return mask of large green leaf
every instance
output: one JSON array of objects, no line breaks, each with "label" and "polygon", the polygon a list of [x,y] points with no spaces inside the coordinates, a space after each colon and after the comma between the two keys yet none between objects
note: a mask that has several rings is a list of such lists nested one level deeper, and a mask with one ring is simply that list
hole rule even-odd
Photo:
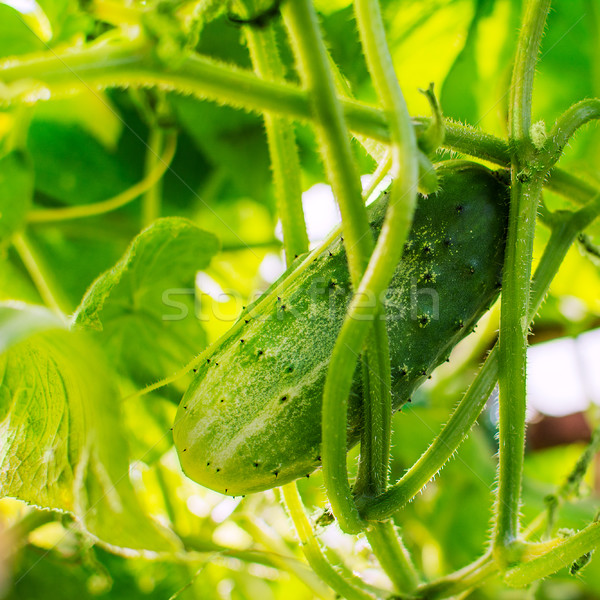
[{"label": "large green leaf", "polygon": [[76,312],[74,322],[76,326],[95,331],[96,337],[120,371],[141,385],[157,380],[179,369],[205,346],[206,338],[202,325],[196,317],[194,307],[195,272],[206,267],[218,249],[218,241],[214,235],[200,229],[191,222],[181,218],[166,218],[158,220],[136,237],[123,257],[113,268],[102,275],[94,282]]},{"label": "large green leaf", "polygon": [[[56,328],[35,335],[10,346],[0,357],[0,491],[3,496],[14,497],[41,507],[72,512],[86,530],[111,547],[141,550],[170,551],[178,547],[173,536],[150,519],[137,499],[128,476],[129,469],[128,450],[121,421],[120,402],[111,373],[102,355],[84,334]],[[21,337],[32,331],[26,318],[41,319],[41,309],[23,307],[17,308],[4,307],[0,324],[0,338],[17,342],[15,331],[21,331]],[[38,328],[48,327],[45,321]]]}]

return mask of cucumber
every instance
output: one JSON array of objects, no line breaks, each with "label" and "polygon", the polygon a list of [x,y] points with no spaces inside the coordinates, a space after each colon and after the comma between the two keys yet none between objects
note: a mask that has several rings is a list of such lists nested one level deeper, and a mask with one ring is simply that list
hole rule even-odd
[{"label": "cucumber", "polygon": [[[254,305],[247,308],[225,338],[208,351],[206,362],[200,366],[176,413],[174,439],[184,473],[199,484],[228,495],[242,495],[275,487],[309,474],[320,466],[321,400],[329,359],[352,293],[342,238],[338,238],[326,248],[299,259]],[[420,196],[409,238],[386,296],[392,375],[393,406],[396,411],[448,356],[452,348],[471,331],[479,318],[485,313],[499,294],[508,215],[508,188],[497,174],[478,164],[450,160],[437,168],[441,190],[427,197]],[[362,390],[358,368],[349,402],[348,443],[354,445],[360,437]],[[369,217],[374,236],[379,233],[387,205],[386,191],[369,208]]]}]

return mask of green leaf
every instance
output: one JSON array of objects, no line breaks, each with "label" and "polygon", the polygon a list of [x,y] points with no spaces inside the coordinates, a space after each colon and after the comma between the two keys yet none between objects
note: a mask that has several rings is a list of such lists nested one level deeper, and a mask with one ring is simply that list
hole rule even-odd
[{"label": "green leaf", "polygon": [[179,369],[201,351],[207,342],[204,330],[194,311],[195,272],[206,267],[218,249],[218,241],[214,235],[200,229],[191,222],[181,218],[166,218],[158,220],[136,237],[121,260],[110,270],[99,277],[92,285],[75,314],[74,320],[75,326],[95,331],[95,336],[122,373],[132,378],[136,383],[143,385],[164,377]]},{"label": "green leaf", "polygon": [[0,3],[0,56],[12,56],[41,50],[45,47],[35,34],[25,22],[20,14],[13,8],[3,3]]},{"label": "green leaf", "polygon": [[118,152],[110,152],[91,134],[78,124],[53,121],[49,115],[32,121],[28,137],[28,143],[35,167],[36,175],[36,190],[59,202],[72,205],[85,204],[106,200],[128,188],[142,178],[134,157],[127,157]]},{"label": "green leaf", "polygon": [[[171,551],[177,547],[173,536],[148,517],[135,494],[128,476],[129,469],[128,450],[121,423],[120,400],[113,384],[114,377],[106,365],[103,356],[83,333],[55,330],[38,334],[13,346],[0,357],[0,424],[3,434],[0,440],[0,491],[3,496],[14,497],[41,507],[72,512],[86,530],[111,547],[140,550]],[[32,314],[31,309],[23,309],[21,314],[10,315],[0,323],[0,338],[7,331],[19,329],[19,323]]]},{"label": "green leaf", "polygon": [[440,99],[444,110],[444,114],[457,120],[463,120],[474,124],[479,120],[477,94],[477,87],[479,83],[477,57],[478,26],[481,19],[490,8],[490,0],[478,0],[473,18],[470,24],[465,43],[462,49],[456,58],[445,79],[442,87]]},{"label": "green leaf", "polygon": [[33,173],[31,162],[26,154],[20,151],[13,151],[0,158],[0,242],[6,240],[23,226],[27,213],[31,206],[34,188]]},{"label": "green leaf", "polygon": [[193,99],[183,96],[173,96],[172,100],[179,124],[193,139],[198,148],[208,160],[222,167],[235,184],[240,193],[259,199],[270,198],[271,178],[269,168],[270,163],[263,123],[260,117],[229,108],[206,103],[200,103]]},{"label": "green leaf", "polygon": [[60,288],[66,301],[65,306],[71,309],[77,306],[88,289],[98,276],[111,267],[119,260],[136,231],[135,223],[124,215],[105,215],[96,219],[84,219],[33,227],[28,232],[28,239],[35,254],[42,259],[51,284],[56,288]]}]

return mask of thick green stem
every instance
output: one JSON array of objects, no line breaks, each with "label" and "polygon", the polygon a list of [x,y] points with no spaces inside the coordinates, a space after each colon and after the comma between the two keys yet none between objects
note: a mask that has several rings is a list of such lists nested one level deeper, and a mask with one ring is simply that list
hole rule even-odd
[{"label": "thick green stem", "polygon": [[531,124],[531,111],[534,76],[542,37],[548,13],[550,9],[551,0],[527,0],[524,11],[515,58],[515,64],[511,81],[509,108],[509,128],[510,136],[513,142],[528,142]]},{"label": "thick green stem", "polygon": [[373,247],[372,235],[368,226],[367,214],[362,198],[359,174],[352,151],[349,134],[341,105],[336,95],[334,81],[329,68],[327,55],[314,8],[309,0],[297,0],[283,5],[282,12],[295,53],[302,82],[309,98],[311,113],[313,117],[328,178],[340,207],[350,274],[354,287],[358,286]]},{"label": "thick green stem", "polygon": [[[378,345],[378,349],[369,349],[368,356],[369,378],[371,390],[378,390],[378,394],[371,393],[369,405],[364,411],[369,414],[361,447],[361,467],[356,488],[357,492],[376,494],[384,492],[387,486],[387,480],[391,433],[391,396],[390,389],[389,342],[384,322],[385,312],[379,307],[381,295],[385,290],[401,257],[402,250],[409,231],[416,203],[418,175],[417,148],[415,133],[403,96],[397,81],[386,40],[386,36],[378,0],[355,0],[355,12],[360,35],[370,74],[390,127],[391,145],[390,149],[392,180],[389,204],[382,230],[366,273],[357,293],[370,293],[376,300],[374,313],[376,334],[370,338]],[[409,593],[416,589],[418,578],[409,554],[396,533],[393,522],[375,523],[367,532],[368,540],[382,567],[391,579],[399,593]],[[338,340],[330,366],[331,374],[340,362],[345,362],[349,351]],[[360,322],[353,320],[350,312],[344,325],[358,329]],[[372,369],[374,356],[380,357],[378,368]],[[335,394],[330,397],[330,404],[335,407]],[[373,385],[373,378],[380,378],[379,386]],[[350,393],[348,388],[341,393]]]},{"label": "thick green stem", "polygon": [[366,532],[367,538],[381,566],[390,578],[396,590],[401,593],[410,594],[417,588],[419,581],[415,567],[407,550],[398,534],[392,521],[374,523]]},{"label": "thick green stem", "polygon": [[[391,137],[392,176],[393,180],[390,190],[390,198],[385,220],[365,277],[366,281],[362,281],[358,293],[370,294],[375,298],[374,317],[381,310],[380,301],[381,294],[386,288],[401,257],[403,246],[409,231],[416,202],[418,171],[416,138],[407,108],[396,78],[392,61],[387,45],[386,36],[378,0],[355,0],[355,14],[369,71],[389,124]],[[366,434],[372,438],[369,448],[375,449],[378,439],[389,443],[391,420],[388,415],[391,411],[391,403],[389,385],[385,385],[385,397],[372,398],[383,405],[376,411],[372,409],[373,414],[382,416],[372,421],[366,429]],[[375,493],[384,492],[386,488],[389,448],[382,448],[383,454],[376,460],[370,460],[371,468],[362,470],[360,475],[377,479]],[[333,352],[337,361],[345,361],[348,351],[337,342]],[[389,354],[387,336],[383,327],[378,342],[386,347],[381,351]],[[356,328],[360,326],[358,321],[352,321],[350,313],[346,319],[348,326]],[[389,377],[389,365],[385,371],[374,372],[372,376]],[[336,366],[333,358],[329,369],[334,370]],[[374,286],[370,282],[379,284]]]},{"label": "thick green stem", "polygon": [[[327,55],[314,8],[310,0],[296,0],[283,4],[282,11],[294,50],[303,84],[309,95],[311,108],[323,158],[330,183],[341,210],[344,241],[352,283],[357,290],[373,247],[373,241],[361,192],[360,181],[342,109],[336,95],[334,81],[329,67]],[[335,388],[349,386],[364,338],[350,341],[348,346],[353,354],[351,368],[339,374],[334,365],[335,349],[330,365],[323,398],[322,421],[323,425],[322,446],[323,471],[329,499],[341,528],[348,532],[359,532],[364,525],[354,504],[346,467],[347,442],[346,437],[347,394],[339,397],[339,403],[331,392],[331,380],[335,380]]]},{"label": "thick green stem", "polygon": [[600,522],[594,522],[572,536],[554,543],[552,548],[542,555],[521,564],[507,571],[503,580],[509,585],[517,587],[523,587],[550,575],[571,564],[588,552],[600,545]]},{"label": "thick green stem", "polygon": [[314,535],[312,528],[303,508],[301,499],[295,483],[291,483],[281,487],[288,511],[296,529],[302,548],[308,562],[317,575],[338,594],[343,598],[350,600],[373,600],[373,596],[356,587],[340,575],[329,563],[324,556]]},{"label": "thick green stem", "polygon": [[526,362],[529,302],[530,296],[530,279],[535,218],[543,181],[539,174],[528,184],[521,184],[516,173],[512,180],[508,238],[504,263],[498,359],[500,393],[499,408],[499,471],[496,530],[494,544],[504,549],[516,540],[519,532],[519,516],[524,454],[526,399]]},{"label": "thick green stem", "polygon": [[[151,60],[151,44],[142,37],[118,42],[92,44],[86,47],[50,53],[38,53],[7,61],[0,65],[2,80],[8,87],[0,94],[0,105],[7,106],[20,102],[32,103],[70,96],[85,89],[124,88],[156,88],[191,95],[199,99],[208,100],[259,113],[269,112],[295,119],[306,121],[312,119],[308,95],[305,91],[289,83],[264,81],[249,71],[200,55],[192,55],[183,60],[181,64],[167,71]],[[446,119],[445,123],[446,135],[443,147],[503,166],[510,164],[508,144],[499,138]],[[358,101],[342,98],[340,102],[349,127],[355,133],[385,143],[391,141],[384,112]],[[594,195],[597,189],[562,170],[554,169],[547,185],[549,189],[583,203]],[[427,130],[429,119],[420,118],[413,120],[418,133]],[[27,85],[9,85],[29,80]]]},{"label": "thick green stem", "polygon": [[519,516],[524,456],[526,398],[526,361],[531,269],[537,207],[546,173],[544,169],[538,169],[534,147],[530,139],[532,90],[534,74],[543,31],[551,0],[529,0],[526,5],[522,29],[520,33],[511,84],[511,97],[509,119],[509,132],[513,153],[511,159],[511,201],[508,234],[503,273],[498,361],[500,394],[499,405],[499,471],[495,529],[493,545],[499,556],[509,561],[508,548],[517,540],[519,533]]},{"label": "thick green stem", "polygon": [[[297,256],[306,252],[309,244],[302,205],[302,192],[300,164],[292,121],[277,116],[271,113],[265,113],[264,117],[274,182],[278,211],[282,225],[286,261],[289,266]],[[274,31],[272,27],[261,29],[246,26],[245,35],[255,73],[267,81],[282,81],[284,77],[284,68],[280,58]]]},{"label": "thick green stem", "polygon": [[375,496],[385,491],[387,484],[391,438],[391,420],[392,416],[391,395],[391,381],[389,347],[385,321],[376,319],[372,330],[367,338],[366,349],[367,358],[362,365],[364,388],[369,394],[363,405],[363,433],[361,437],[361,448],[358,473],[354,488],[354,495]]}]

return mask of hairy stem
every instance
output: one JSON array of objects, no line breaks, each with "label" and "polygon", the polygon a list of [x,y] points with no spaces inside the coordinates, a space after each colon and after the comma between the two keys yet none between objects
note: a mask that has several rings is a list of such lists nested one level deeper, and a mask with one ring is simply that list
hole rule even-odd
[{"label": "hairy stem", "polygon": [[511,202],[507,243],[503,273],[498,363],[500,395],[499,406],[499,471],[494,538],[494,549],[508,561],[507,549],[517,540],[519,533],[519,516],[524,455],[526,397],[526,360],[531,268],[537,207],[546,173],[544,169],[536,169],[534,148],[529,135],[531,123],[531,104],[534,73],[543,31],[551,0],[530,0],[526,3],[522,29],[520,33],[511,84],[511,97],[509,115],[509,133],[513,151],[511,159]]},{"label": "hairy stem", "polygon": [[[362,196],[359,175],[352,151],[349,135],[341,106],[336,96],[334,80],[329,67],[327,55],[314,8],[310,0],[296,0],[283,4],[282,11],[296,57],[303,84],[309,95],[311,109],[327,174],[342,214],[342,225],[350,275],[354,288],[357,289],[373,247],[373,241]],[[335,349],[329,368],[323,397],[322,420],[322,446],[323,472],[328,496],[341,528],[347,532],[359,532],[364,525],[354,504],[347,472],[346,459],[347,442],[346,438],[347,396],[336,395],[332,390],[348,387],[351,382],[358,355],[365,338],[344,341],[352,354],[352,362],[342,373],[334,367]]]},{"label": "hairy stem", "polygon": [[419,581],[418,575],[409,553],[402,541],[392,521],[374,523],[366,532],[367,538],[381,566],[389,577],[398,592],[409,594],[417,588]]},{"label": "hairy stem", "polygon": [[323,554],[304,510],[300,496],[295,482],[282,486],[283,496],[289,513],[297,532],[302,548],[307,560],[312,568],[321,578],[330,587],[343,598],[350,600],[373,600],[373,596],[356,587],[349,581],[344,578],[332,567]]},{"label": "hairy stem", "polygon": [[[386,41],[386,36],[378,0],[355,0],[355,13],[368,68],[378,95],[388,119],[391,137],[392,180],[389,203],[384,223],[366,274],[358,290],[358,295],[362,293],[373,295],[376,301],[375,316],[381,310],[380,301],[381,294],[387,287],[401,256],[404,243],[408,235],[416,202],[418,171],[416,138],[407,108],[396,78],[392,61]],[[383,417],[370,423],[367,434],[388,444],[379,461],[371,461],[371,469],[361,471],[366,476],[379,480],[377,492],[386,490],[391,420],[388,415],[391,411],[390,385],[386,385],[387,396],[379,399],[383,404],[379,411]],[[340,361],[345,361],[343,345],[335,343],[334,353]],[[385,354],[389,355],[387,335],[382,333],[378,342],[384,347]],[[343,324],[358,329],[360,321],[352,321],[350,313]],[[379,374],[389,378],[389,365],[386,371]],[[375,447],[376,442],[372,440],[371,447]],[[384,312],[378,318],[386,317]]]},{"label": "hairy stem", "polygon": [[[391,144],[390,149],[392,180],[389,203],[382,230],[358,293],[371,294],[376,300],[374,341],[380,350],[368,349],[369,380],[379,377],[381,386],[370,386],[380,394],[371,394],[369,406],[366,410],[369,414],[361,444],[361,462],[367,462],[359,472],[356,491],[378,494],[386,490],[391,436],[391,406],[389,349],[384,310],[379,306],[381,295],[387,287],[401,256],[404,244],[409,232],[416,203],[418,175],[417,148],[415,132],[401,91],[397,81],[390,53],[387,45],[384,25],[378,0],[354,0],[355,13],[367,65],[390,128]],[[367,532],[369,542],[381,565],[393,582],[398,592],[409,593],[416,588],[418,581],[416,571],[406,549],[400,540],[392,522],[375,523]],[[348,354],[341,335],[333,352],[330,374],[342,362],[346,362]],[[362,322],[354,320],[350,311],[343,326],[358,329]],[[382,357],[376,369],[371,369],[374,355]],[[337,390],[339,394],[349,394],[350,377],[347,390]]]},{"label": "hairy stem", "polygon": [[506,572],[503,579],[509,586],[522,587],[548,576],[569,565],[584,555],[600,545],[600,522],[594,522],[575,534],[564,540],[556,541],[551,548],[542,555],[520,564]]},{"label": "hairy stem", "polygon": [[[167,71],[151,59],[151,43],[140,35],[132,39],[94,43],[84,47],[27,55],[17,59],[11,58],[0,65],[3,83],[7,86],[0,95],[0,106],[8,106],[25,101],[29,104],[69,96],[84,89],[101,90],[105,88],[155,88],[191,95],[202,100],[208,100],[259,113],[272,112],[289,118],[307,121],[312,118],[308,95],[305,91],[290,83],[267,81],[244,69],[204,56],[193,54],[182,60],[180,64]],[[471,127],[446,119],[444,123],[446,132],[444,147],[503,166],[511,164],[508,145],[505,141]],[[388,144],[390,139],[386,117],[381,110],[354,100],[341,97],[340,102],[351,132]],[[596,188],[560,169],[554,169],[547,185],[552,190],[583,203],[595,195]],[[426,131],[430,120],[425,118],[414,119],[417,134]]]},{"label": "hairy stem", "polygon": [[[302,193],[300,163],[292,121],[277,116],[271,113],[265,113],[264,118],[272,169],[278,212],[281,219],[287,267],[291,264],[295,257],[306,252],[309,244],[302,205]],[[274,30],[270,27],[259,29],[252,27],[245,27],[245,34],[254,70],[262,78],[269,81],[279,81],[284,79],[284,68],[280,58]]]}]

